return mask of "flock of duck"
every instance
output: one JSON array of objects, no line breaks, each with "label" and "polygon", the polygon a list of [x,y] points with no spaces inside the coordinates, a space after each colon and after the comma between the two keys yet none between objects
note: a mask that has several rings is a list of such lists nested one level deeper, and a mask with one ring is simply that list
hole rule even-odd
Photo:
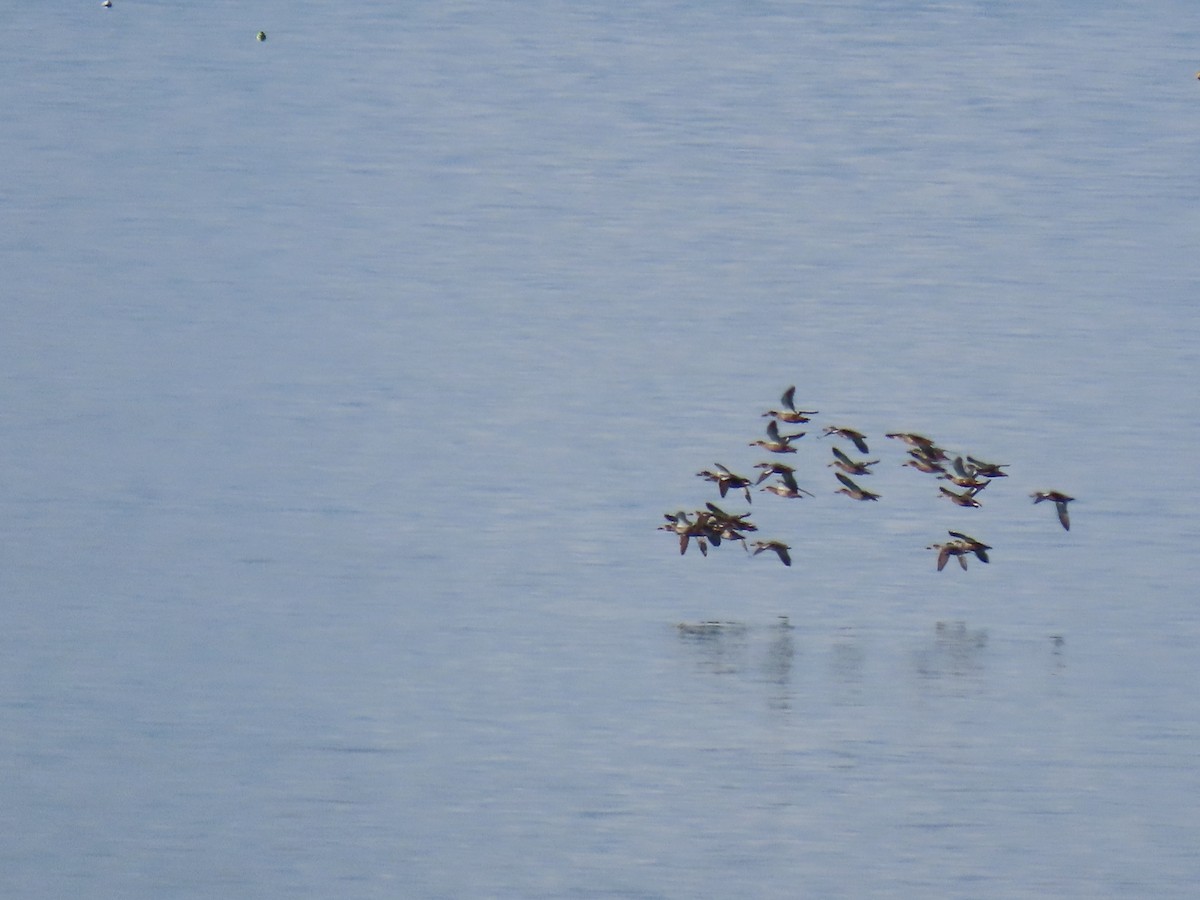
[{"label": "flock of duck", "polygon": [[[979,496],[995,479],[1008,477],[1007,464],[990,463],[969,455],[951,455],[927,436],[909,432],[891,432],[884,436],[907,446],[904,465],[954,486],[939,485],[939,495],[960,507],[981,508]],[[785,566],[791,566],[791,546],[778,539],[748,539],[759,529],[750,519],[750,512],[732,513],[710,501],[701,509],[664,514],[665,523],[658,527],[677,536],[681,555],[686,553],[693,540],[706,557],[710,546],[719,548],[724,543],[739,543],[751,554],[774,553]],[[795,467],[776,458],[755,464],[757,477],[743,476],[718,463],[696,475],[715,485],[722,500],[731,492],[742,494],[748,504],[752,504],[752,487],[790,500],[816,496],[798,484]],[[836,444],[831,447],[832,461],[828,463],[841,487],[834,492],[858,501],[878,501],[881,495],[859,485],[853,478],[869,477],[880,460],[864,458],[870,454],[867,436],[853,428],[831,425],[823,428],[822,436],[847,440],[863,458],[855,459]],[[779,425],[807,425],[820,411],[798,409],[795,404],[795,385],[783,392],[780,409],[769,409],[761,415],[769,419],[765,437],[749,443],[777,456],[797,452],[793,444],[809,432],[783,433]],[[965,571],[969,555],[988,564],[991,546],[965,533],[951,530],[948,534],[951,540],[930,544],[926,549],[937,551],[936,562],[938,572],[954,557]],[[1060,525],[1066,530],[1070,529],[1068,505],[1074,498],[1056,490],[1039,490],[1031,494],[1034,503],[1053,502]]]}]

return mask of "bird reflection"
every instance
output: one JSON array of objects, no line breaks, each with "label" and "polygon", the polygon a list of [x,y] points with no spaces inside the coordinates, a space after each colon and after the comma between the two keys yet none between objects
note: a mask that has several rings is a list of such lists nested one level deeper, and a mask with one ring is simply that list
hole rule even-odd
[{"label": "bird reflection", "polygon": [[1052,634],[1050,637],[1052,648],[1052,656],[1054,664],[1054,671],[1060,674],[1065,668],[1065,659],[1063,650],[1065,643],[1065,639],[1063,635],[1059,634]]},{"label": "bird reflection", "polygon": [[[675,628],[682,643],[696,651],[699,669],[711,674],[735,674],[745,671],[762,673],[754,676],[780,688],[768,698],[768,705],[777,709],[786,709],[791,707],[790,687],[795,653],[794,628],[787,616],[782,615],[766,629],[753,628],[742,622],[729,620],[708,620],[678,623]],[[752,653],[762,661],[747,668],[747,661],[752,649],[761,648],[765,638],[765,648],[760,658],[758,652]]]},{"label": "bird reflection", "polygon": [[[774,620],[756,623],[733,620],[711,619],[678,623],[675,628],[683,661],[694,668],[684,674],[702,683],[712,675],[735,676],[732,683],[726,677],[708,682],[719,687],[716,694],[700,694],[696,697],[750,699],[768,710],[785,712],[839,708],[856,720],[862,708],[881,708],[891,703],[890,686],[903,679],[904,670],[916,675],[917,694],[929,699],[976,696],[989,691],[989,656],[997,653],[990,640],[988,628],[972,627],[963,620],[936,621],[911,648],[911,653],[896,660],[886,650],[881,658],[870,652],[872,642],[851,626],[842,628],[824,638],[805,625],[806,648],[802,648],[799,631],[784,614]],[[1041,645],[1041,665],[1049,665],[1049,675],[1065,672],[1065,639],[1062,634],[1048,634]],[[1011,647],[1005,642],[998,652],[1002,663]],[[882,659],[884,669],[875,671]],[[899,672],[891,662],[900,662]]]},{"label": "bird reflection", "polygon": [[[793,660],[795,653],[793,634],[793,628],[787,616],[779,616],[779,621],[772,629],[766,652],[766,656],[763,668],[767,681],[782,686],[787,686],[791,680]],[[786,693],[771,704],[781,708],[789,705]]]},{"label": "bird reflection", "polygon": [[984,656],[989,636],[985,629],[970,629],[964,621],[947,622],[939,621],[935,625],[933,642],[917,651],[915,664],[918,674],[929,681],[946,680],[954,683],[978,674],[984,669]]},{"label": "bird reflection", "polygon": [[853,706],[862,705],[862,687],[865,658],[865,653],[856,636],[852,634],[847,634],[840,637],[831,647],[830,668],[835,689],[834,700],[838,705]]},{"label": "bird reflection", "polygon": [[700,669],[715,674],[729,674],[742,671],[745,646],[746,624],[735,621],[706,620],[698,622],[680,622],[676,627],[680,638],[698,651]]}]

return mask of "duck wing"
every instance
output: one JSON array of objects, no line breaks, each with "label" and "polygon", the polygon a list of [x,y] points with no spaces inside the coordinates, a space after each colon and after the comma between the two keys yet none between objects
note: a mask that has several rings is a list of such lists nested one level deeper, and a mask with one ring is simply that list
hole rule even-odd
[{"label": "duck wing", "polygon": [[1070,530],[1070,525],[1067,501],[1056,501],[1056,508],[1059,520],[1065,530]]},{"label": "duck wing", "polygon": [[844,474],[840,472],[835,473],[838,480],[845,486],[851,490],[857,492],[861,492],[862,489],[852,480]]}]

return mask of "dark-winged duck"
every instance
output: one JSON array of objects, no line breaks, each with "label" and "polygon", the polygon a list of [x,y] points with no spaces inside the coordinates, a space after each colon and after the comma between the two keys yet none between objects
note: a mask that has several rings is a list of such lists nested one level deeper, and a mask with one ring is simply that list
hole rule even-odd
[{"label": "dark-winged duck", "polygon": [[931,449],[935,447],[933,440],[923,435],[915,433],[886,433],[885,438],[898,440],[915,449]]},{"label": "dark-winged duck", "polygon": [[862,476],[871,474],[870,467],[877,464],[880,460],[864,460],[856,461],[852,460],[835,445],[832,449],[832,453],[835,458],[834,462],[827,464],[831,467],[835,467],[848,474]]},{"label": "dark-winged duck", "polygon": [[942,544],[931,544],[925,549],[933,549],[938,551],[937,570],[942,571],[951,556],[957,557],[961,567],[965,572],[968,568],[965,556],[973,551],[964,543],[959,541],[955,541]]},{"label": "dark-winged duck", "polygon": [[859,486],[853,481],[841,472],[836,472],[836,477],[845,486],[835,492],[845,494],[853,499],[863,501],[877,501],[881,495],[864,489]]},{"label": "dark-winged duck", "polygon": [[795,467],[783,462],[777,462],[766,461],[755,464],[754,468],[763,470],[757,479],[755,483],[760,484],[774,474],[783,474],[794,475]]},{"label": "dark-winged duck", "polygon": [[957,505],[965,507],[974,508],[981,507],[982,504],[974,498],[974,489],[969,489],[965,490],[961,493],[954,492],[944,487],[940,487],[939,491],[945,496]]},{"label": "dark-winged duck", "polygon": [[1037,491],[1031,494],[1035,504],[1044,501],[1054,502],[1060,523],[1065,530],[1070,530],[1070,524],[1067,504],[1076,499],[1056,490],[1049,491]]},{"label": "dark-winged duck", "polygon": [[706,557],[708,548],[705,538],[708,516],[703,513],[697,513],[697,521],[693,522],[689,520],[687,511],[681,510],[674,514],[664,514],[667,524],[659,526],[658,530],[670,531],[678,535],[681,555],[686,553],[691,538],[695,537],[702,554]]},{"label": "dark-winged duck", "polygon": [[750,442],[749,446],[759,446],[771,452],[780,453],[793,453],[797,451],[790,446],[791,442],[804,436],[808,432],[802,432],[784,435],[779,432],[777,421],[773,420],[768,423],[766,430],[767,434],[767,440],[758,440]]},{"label": "dark-winged duck", "polygon": [[835,426],[830,426],[824,429],[824,436],[836,435],[844,438],[852,442],[861,453],[866,454],[870,453],[866,440],[866,436],[860,432],[850,428]]},{"label": "dark-winged duck", "polygon": [[1009,464],[998,464],[985,462],[968,455],[967,460],[973,467],[975,475],[991,479],[1004,477],[1008,477],[1007,473],[1001,470],[1008,467]]},{"label": "dark-winged duck", "polygon": [[768,485],[762,488],[763,491],[770,492],[782,497],[796,499],[806,495],[810,497],[815,495],[799,487],[791,472],[785,470],[778,473],[782,483]]},{"label": "dark-winged duck", "polygon": [[778,540],[754,541],[755,550],[752,555],[757,555],[765,551],[775,552],[778,556],[781,562],[786,566],[791,566],[791,560],[789,551],[792,547]]},{"label": "dark-winged duck", "polygon": [[924,473],[933,474],[945,474],[946,470],[937,460],[931,458],[916,450],[910,450],[909,454],[911,458],[902,464],[906,466],[912,467]]},{"label": "dark-winged duck", "polygon": [[951,530],[947,533],[952,537],[957,538],[959,543],[966,547],[969,552],[973,552],[980,561],[984,563],[990,563],[987,551],[994,548],[966,534]]},{"label": "dark-winged duck", "polygon": [[749,479],[736,474],[717,462],[712,470],[703,470],[696,475],[717,484],[722,498],[726,496],[729,490],[743,490],[747,503],[752,502],[749,487],[754,483]]},{"label": "dark-winged duck", "polygon": [[769,410],[761,415],[765,417],[770,417],[789,424],[802,424],[810,421],[811,416],[816,415],[818,411],[797,410],[794,404],[794,397],[796,388],[793,384],[784,392],[781,398],[782,410]]}]

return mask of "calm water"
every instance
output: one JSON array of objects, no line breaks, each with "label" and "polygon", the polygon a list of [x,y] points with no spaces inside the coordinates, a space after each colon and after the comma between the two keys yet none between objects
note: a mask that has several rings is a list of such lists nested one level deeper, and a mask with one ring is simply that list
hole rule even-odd
[{"label": "calm water", "polygon": [[[1195,447],[1200,439],[1200,151],[1197,18],[1191,4],[788,3],[602,4],[180,3],[117,1],[13,6],[0,14],[0,258],[6,303],[0,338],[0,589],[0,894],[16,897],[1184,897],[1200,879],[1200,679]],[[879,504],[834,496],[826,441],[805,437],[793,461],[813,500],[754,499],[761,532],[793,545],[793,568],[725,546],[705,559],[654,530],[663,513],[718,498],[694,473],[716,462],[749,471],[766,410],[794,382],[800,402],[872,436]],[[881,434],[924,430],[952,448],[1012,465],[978,511],[951,507]],[[958,527],[993,543],[992,564],[936,572],[929,544]],[[1070,534],[1026,494],[1049,486],[1076,495]],[[680,634],[678,621],[739,622],[715,635]]]}]

